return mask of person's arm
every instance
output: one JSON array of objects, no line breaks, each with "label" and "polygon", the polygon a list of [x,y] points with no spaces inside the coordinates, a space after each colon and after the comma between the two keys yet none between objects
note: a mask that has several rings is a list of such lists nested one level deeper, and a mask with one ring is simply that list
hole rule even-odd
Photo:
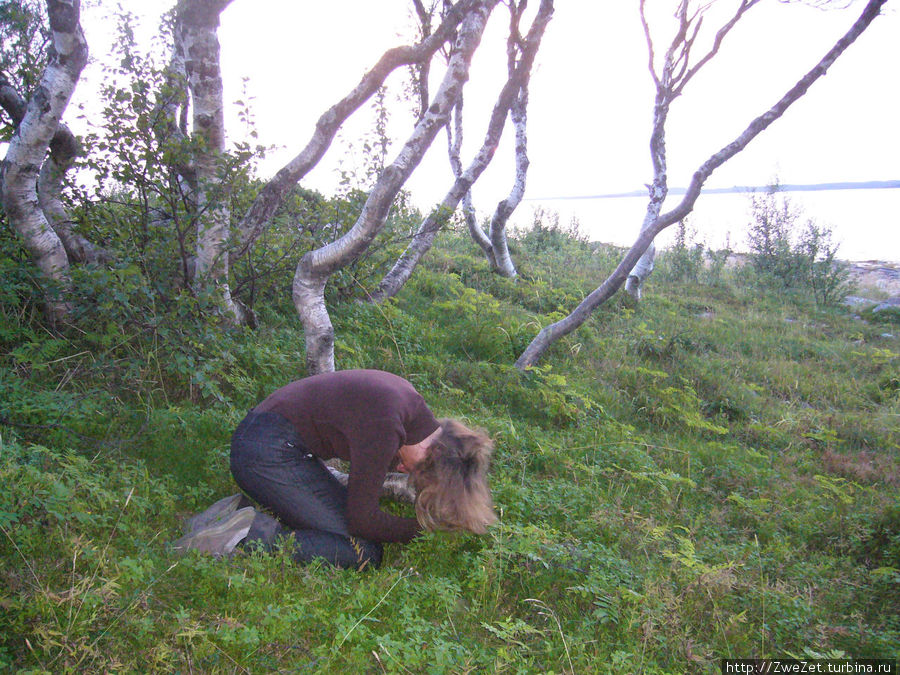
[{"label": "person's arm", "polygon": [[416,518],[399,517],[382,511],[379,502],[383,483],[392,460],[403,439],[395,428],[386,429],[374,423],[372,434],[351,451],[347,498],[347,520],[350,534],[372,541],[385,542],[407,542],[422,532]]}]

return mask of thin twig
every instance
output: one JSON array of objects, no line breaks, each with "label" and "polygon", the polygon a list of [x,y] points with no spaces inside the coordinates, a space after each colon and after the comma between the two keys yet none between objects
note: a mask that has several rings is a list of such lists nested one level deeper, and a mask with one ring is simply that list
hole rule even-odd
[{"label": "thin twig", "polygon": [[561,637],[571,672],[574,674],[576,672],[572,662],[570,653],[562,627],[557,615],[546,603],[538,599],[533,598],[529,598],[524,600],[544,609],[554,619]]},{"label": "thin twig", "polygon": [[409,568],[403,571],[392,585],[372,608],[356,622],[344,636],[335,649],[339,649],[359,625],[373,613],[385,600],[391,592],[400,582],[414,573],[413,568]]},{"label": "thin twig", "polygon": [[135,488],[133,486],[127,495],[125,503],[120,510],[116,521],[108,537],[104,547],[99,557],[96,565],[91,577],[86,586],[85,594],[82,595],[80,603],[75,613],[75,616],[71,618],[66,633],[68,634],[78,617],[86,599],[87,589],[91,588],[98,575],[101,564],[105,558],[113,537],[118,527],[125,509],[129,504]]}]

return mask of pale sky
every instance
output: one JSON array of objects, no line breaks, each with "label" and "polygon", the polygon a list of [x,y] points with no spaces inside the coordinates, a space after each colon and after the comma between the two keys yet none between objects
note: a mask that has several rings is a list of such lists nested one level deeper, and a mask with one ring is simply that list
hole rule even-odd
[{"label": "pale sky", "polygon": [[[527,199],[610,193],[639,189],[652,178],[648,147],[653,91],[636,0],[558,0],[532,76],[529,122],[529,169]],[[270,175],[305,146],[321,113],[350,90],[386,48],[409,42],[409,0],[235,0],[224,13],[220,34],[226,102],[241,98],[244,77],[261,144],[278,146],[261,169]],[[895,71],[900,59],[900,17],[895,0],[819,82],[769,129],[714,174],[709,186],[768,184],[776,175],[783,184],[900,179],[899,89]],[[667,137],[670,187],[685,186],[698,164],[731,140],[814,65],[854,21],[866,3],[856,0],[848,9],[824,10],[766,0],[750,11],[728,37],[718,57],[697,76],[671,108]],[[466,102],[466,141],[462,162],[481,144],[489,109],[505,74],[506,8],[498,6],[473,64]],[[408,184],[416,203],[425,208],[442,197],[452,182],[443,133]],[[355,155],[348,145],[372,124],[372,115],[367,105],[346,126],[322,163],[301,183],[331,193],[340,161],[354,163]],[[510,188],[513,166],[510,126],[503,144],[473,193],[478,211],[488,214]],[[879,248],[893,259],[900,259],[900,190],[881,190],[864,221],[888,237]],[[392,129],[398,148],[412,124],[407,105],[395,101],[403,80],[397,72],[389,80],[388,105],[395,111]],[[640,226],[642,202],[635,199],[610,226],[627,241]],[[590,231],[594,203],[551,202],[561,213],[579,207],[582,226]],[[85,27],[94,56],[103,59],[101,25],[85,17]],[[230,141],[239,140],[244,132],[231,107],[227,127]],[[166,0],[153,0],[140,6],[152,15],[171,6]],[[522,204],[517,219],[530,223],[533,200]],[[853,225],[834,223],[835,230],[853,232]],[[614,240],[608,229],[595,238]],[[664,8],[671,0],[657,0],[656,5]]]}]

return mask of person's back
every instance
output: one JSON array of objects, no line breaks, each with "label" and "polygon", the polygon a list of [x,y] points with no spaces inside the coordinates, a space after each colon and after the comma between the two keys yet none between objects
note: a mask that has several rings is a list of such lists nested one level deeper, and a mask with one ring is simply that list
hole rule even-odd
[{"label": "person's back", "polygon": [[[451,419],[439,423],[412,384],[395,374],[372,370],[351,370],[317,375],[287,384],[267,397],[245,416],[231,439],[231,471],[242,491],[273,514],[277,521],[261,513],[245,537],[269,547],[277,534],[290,533],[295,541],[294,558],[301,562],[320,556],[340,567],[378,566],[384,542],[407,542],[425,529],[466,530],[482,534],[495,519],[487,479],[492,444],[488,436]],[[379,503],[384,479],[391,468],[410,473],[417,491],[416,518],[404,518],[382,511]],[[351,463],[346,488],[329,472],[322,462],[335,456]],[[231,531],[228,522],[214,532],[216,541],[227,539]],[[247,525],[235,515],[235,527]]]}]

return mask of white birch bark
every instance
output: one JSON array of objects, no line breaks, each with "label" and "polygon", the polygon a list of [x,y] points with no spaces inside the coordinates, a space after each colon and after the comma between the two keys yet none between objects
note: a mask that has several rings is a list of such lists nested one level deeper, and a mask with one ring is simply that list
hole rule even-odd
[{"label": "white birch bark", "polygon": [[393,48],[385,52],[376,64],[345,97],[322,114],[318,120],[313,135],[301,152],[277,172],[275,176],[265,185],[249,209],[242,217],[239,227],[240,243],[233,255],[234,259],[245,255],[254,242],[264,230],[289,190],[315,166],[325,154],[344,121],[351,115],[381,87],[388,76],[398,67],[420,63],[430,59],[439,48],[452,37],[463,19],[475,8],[479,7],[484,0],[459,0],[449,10],[437,29],[417,44]]},{"label": "white birch bark", "polygon": [[862,13],[844,36],[839,39],[814,68],[805,75],[773,106],[751,122],[737,138],[707,159],[695,172],[682,200],[674,209],[660,215],[651,226],[642,231],[613,273],[596,289],[591,293],[566,317],[542,329],[516,361],[516,368],[523,369],[535,365],[554,342],[575,330],[585,322],[594,310],[605,302],[621,288],[631,270],[659,232],[684,218],[691,212],[705,182],[716,169],[741,151],[758,135],[783,115],[792,104],[803,96],[812,84],[822,77],[839,56],[865,31],[878,14],[887,0],[869,0]]},{"label": "white birch bark", "polygon": [[50,145],[50,155],[45,160],[39,174],[37,189],[39,205],[50,225],[59,237],[65,249],[70,262],[85,263],[97,263],[111,259],[108,252],[94,245],[75,230],[75,223],[62,201],[62,187],[64,177],[73,164],[78,151],[77,141],[66,126],[60,123],[56,134]]},{"label": "white birch bark", "polygon": [[[658,88],[654,112],[653,130],[650,145],[654,174],[653,182],[649,187],[649,198],[640,232],[643,232],[652,227],[659,216],[668,191],[665,146],[665,124],[668,114],[670,99]],[[636,300],[640,300],[643,283],[650,275],[654,268],[656,249],[652,240],[629,274],[624,289]]]},{"label": "white birch bark", "polygon": [[[62,114],[69,102],[88,56],[88,48],[80,23],[80,0],[48,0],[47,5],[52,36],[48,62],[40,81],[27,103],[25,113],[12,138],[0,171],[0,199],[10,222],[23,239],[31,256],[44,275],[53,281],[64,294],[70,288],[69,261],[62,242],[51,226],[39,205],[37,194],[37,180],[51,141],[56,133]],[[47,292],[47,316],[52,321],[63,319],[71,309],[65,298],[54,292]]]},{"label": "white birch bark", "polygon": [[[529,73],[527,73],[509,113],[515,132],[515,176],[513,185],[507,198],[499,202],[490,221],[489,234],[485,233],[476,220],[470,190],[463,198],[463,212],[470,235],[483,251],[492,269],[503,276],[513,278],[517,273],[509,252],[506,233],[506,224],[524,196],[529,161],[527,153],[527,110]],[[507,47],[509,77],[513,77],[523,42],[519,29],[519,22],[527,0],[510,4],[510,28]],[[462,173],[458,146],[454,149],[451,142],[450,162],[455,176],[458,180]],[[462,137],[461,102],[457,114],[457,145]]]},{"label": "white birch bark", "polygon": [[[650,145],[651,160],[653,168],[653,182],[648,186],[649,197],[641,232],[653,226],[659,216],[668,192],[667,167],[665,143],[666,123],[671,103],[680,95],[691,78],[714,57],[726,36],[746,11],[757,4],[760,0],[741,0],[730,20],[719,29],[709,51],[691,67],[691,52],[701,27],[704,12],[709,5],[690,12],[690,0],[681,0],[674,15],[679,20],[678,29],[665,54],[658,74],[655,60],[653,43],[645,12],[645,0],[640,1],[640,14],[649,54],[649,68],[656,89]],[[636,300],[640,300],[643,285],[654,269],[656,245],[652,242],[630,272],[626,281],[625,290]]]},{"label": "white birch bark", "polygon": [[447,123],[450,112],[467,77],[472,56],[480,41],[488,16],[499,0],[482,0],[471,9],[460,24],[454,52],[442,82],[425,114],[417,124],[395,160],[385,168],[370,193],[354,226],[341,238],[304,255],[297,267],[293,285],[293,300],[304,327],[307,354],[306,359],[308,374],[334,371],[334,332],[324,299],[324,289],[330,275],[362,254],[383,228],[391,205],[402,186],[417,166],[438,132]]},{"label": "white birch bark", "polygon": [[245,323],[247,319],[244,309],[233,300],[228,282],[229,256],[226,246],[229,238],[231,214],[228,197],[222,188],[221,172],[225,142],[223,87],[220,69],[220,48],[217,33],[220,15],[232,0],[181,0],[178,5],[176,40],[181,43],[185,72],[193,106],[193,137],[198,141],[193,163],[196,178],[197,234],[197,252],[194,284],[197,290],[213,289],[225,315],[232,323]]},{"label": "white birch bark", "polygon": [[[95,246],[85,238],[75,231],[73,222],[61,199],[63,178],[72,165],[80,149],[76,138],[65,124],[60,122],[49,145],[50,152],[40,169],[37,187],[39,205],[51,227],[60,239],[66,251],[69,262],[93,263],[108,259],[110,254]],[[25,115],[27,108],[27,103],[4,74],[0,73],[0,105],[8,114],[14,127],[18,127]]]},{"label": "white birch bark", "polygon": [[[521,59],[502,89],[494,106],[483,144],[465,171],[459,174],[439,206],[430,213],[419,227],[410,244],[392,268],[385,276],[371,296],[371,301],[380,302],[395,295],[410,277],[415,267],[432,245],[436,234],[489,164],[499,143],[508,114],[518,97],[522,87],[526,84],[545,29],[553,14],[553,0],[542,0],[540,9],[531,26]],[[489,245],[494,256],[494,241]],[[505,250],[505,237],[501,250]]]},{"label": "white birch bark", "polygon": [[[509,252],[506,231],[506,226],[512,214],[522,201],[525,192],[529,162],[527,151],[527,112],[530,76],[529,71],[510,110],[510,116],[515,132],[515,175],[513,185],[507,197],[499,202],[490,221],[489,234],[491,245],[491,254],[489,258],[495,271],[506,278],[514,278],[517,273]],[[523,0],[517,5],[510,3],[510,30],[507,45],[508,72],[512,75],[523,48],[519,25],[527,0]]]},{"label": "white birch bark", "polygon": [[510,111],[510,116],[515,129],[515,177],[513,186],[508,196],[498,203],[490,223],[490,233],[493,267],[500,275],[509,278],[515,278],[517,272],[509,252],[506,231],[506,227],[509,219],[524,197],[529,161],[527,153],[527,116],[528,84],[526,81],[522,87]]},{"label": "white birch bark", "polygon": [[[461,149],[464,129],[463,124],[463,111],[464,95],[462,91],[453,109],[453,124],[447,126],[449,163],[455,179],[460,180],[463,173],[461,158]],[[462,212],[470,235],[483,251],[493,269],[495,264],[490,240],[478,224],[472,198],[471,190],[467,190],[462,199]]]}]

